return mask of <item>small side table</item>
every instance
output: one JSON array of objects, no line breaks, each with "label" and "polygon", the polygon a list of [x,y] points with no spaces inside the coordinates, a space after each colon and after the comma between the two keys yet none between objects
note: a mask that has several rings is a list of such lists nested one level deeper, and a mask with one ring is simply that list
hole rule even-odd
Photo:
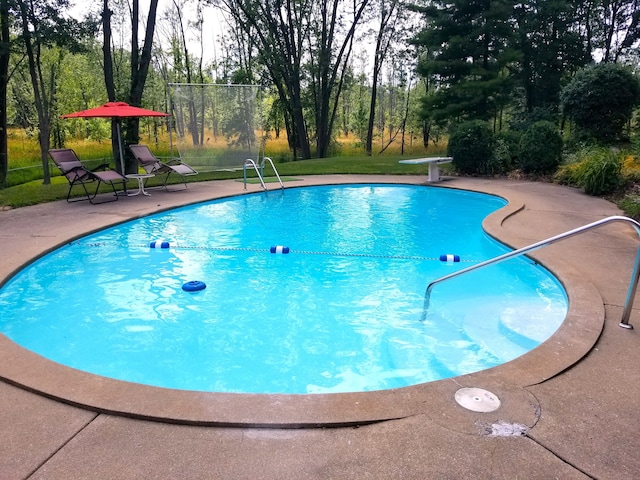
[{"label": "small side table", "polygon": [[146,179],[156,176],[153,174],[127,174],[126,177],[130,179],[137,179],[138,183],[138,190],[134,193],[130,193],[126,196],[136,196],[142,193],[143,195],[150,196],[151,194],[144,190],[144,182]]}]

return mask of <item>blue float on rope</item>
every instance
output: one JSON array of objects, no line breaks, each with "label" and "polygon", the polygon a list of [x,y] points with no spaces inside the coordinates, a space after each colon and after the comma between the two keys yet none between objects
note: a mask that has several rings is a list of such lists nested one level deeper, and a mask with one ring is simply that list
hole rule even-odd
[{"label": "blue float on rope", "polygon": [[440,261],[449,263],[456,262],[460,262],[460,258],[458,255],[450,254],[443,254],[441,255],[440,256]]},{"label": "blue float on rope", "polygon": [[159,248],[166,249],[170,247],[170,245],[168,241],[158,240],[154,241],[153,240],[150,244],[150,248]]},{"label": "blue float on rope", "polygon": [[270,249],[270,253],[279,254],[288,254],[290,250],[289,247],[285,246],[271,246]]},{"label": "blue float on rope", "polygon": [[206,284],[204,282],[200,281],[188,281],[182,285],[182,289],[185,291],[189,292],[193,292],[202,290],[206,288]]}]

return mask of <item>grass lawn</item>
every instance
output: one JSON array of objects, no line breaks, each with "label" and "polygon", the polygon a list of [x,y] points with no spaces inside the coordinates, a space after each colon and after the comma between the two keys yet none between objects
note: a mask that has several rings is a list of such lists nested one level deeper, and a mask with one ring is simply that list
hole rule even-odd
[{"label": "grass lawn", "polygon": [[[392,155],[384,156],[351,156],[293,161],[277,163],[276,167],[281,177],[293,177],[303,175],[343,174],[368,174],[427,175],[428,171],[428,165],[400,165],[398,160],[412,158],[408,156]],[[54,176],[49,185],[44,185],[40,179],[0,190],[0,206],[14,208],[52,201],[65,199],[68,191],[68,183],[64,177]],[[243,179],[243,170],[223,171],[201,172],[197,176],[186,177],[188,182],[195,182],[224,179]],[[268,177],[273,176],[270,166],[266,166],[264,174]],[[255,172],[247,168],[247,178],[256,177]],[[421,156],[438,156],[444,153],[435,151]],[[160,178],[156,177],[150,180],[149,186],[159,183]],[[132,188],[137,187],[137,182],[133,181],[127,185]],[[446,172],[450,165],[443,165],[442,169]],[[82,193],[80,186],[73,192]],[[109,186],[103,187],[105,192],[110,191]],[[52,172],[58,173],[56,168],[52,168]],[[420,154],[412,157],[419,158]],[[174,181],[179,182],[177,176]]]}]

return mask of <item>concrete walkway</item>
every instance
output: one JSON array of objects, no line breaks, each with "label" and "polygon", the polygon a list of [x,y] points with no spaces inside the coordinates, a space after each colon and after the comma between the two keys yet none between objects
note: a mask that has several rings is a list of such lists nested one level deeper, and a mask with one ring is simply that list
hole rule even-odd
[{"label": "concrete walkway", "polygon": [[[323,396],[273,396],[193,395],[131,385],[76,372],[38,357],[0,336],[0,479],[304,479],[516,479],[640,478],[640,300],[630,317],[637,330],[625,330],[618,326],[638,245],[638,236],[632,227],[617,222],[537,251],[534,256],[558,275],[568,291],[571,311],[559,332],[537,349],[509,364],[479,373],[384,393]],[[59,202],[0,212],[1,282],[33,257],[92,230],[182,204],[243,193],[241,182],[222,181],[191,184],[185,192],[152,191],[152,197],[133,197],[102,205]],[[557,185],[518,181],[456,178],[443,181],[439,186],[483,191],[507,197],[509,205],[484,221],[487,231],[513,247],[520,247],[621,212],[612,204]],[[475,413],[458,406],[453,396],[461,386],[484,388],[498,395],[503,405],[493,413]],[[319,176],[285,184],[289,187],[325,183],[366,182],[396,182],[421,184],[425,177]]]}]

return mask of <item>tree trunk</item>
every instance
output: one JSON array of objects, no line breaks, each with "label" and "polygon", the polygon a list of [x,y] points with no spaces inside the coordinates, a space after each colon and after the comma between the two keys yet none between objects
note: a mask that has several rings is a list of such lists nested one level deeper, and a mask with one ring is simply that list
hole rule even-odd
[{"label": "tree trunk", "polygon": [[[189,113],[188,127],[192,138],[192,142],[195,147],[200,146],[202,143],[198,126],[198,111],[195,100],[195,92],[193,86],[189,85],[193,83],[193,76],[191,62],[187,45],[182,16],[181,8],[175,0],[173,2],[178,18],[178,28],[179,28],[184,58],[184,63],[186,71],[186,83],[189,84],[188,89],[188,115]],[[204,125],[204,120],[201,124]]]},{"label": "tree trunk", "polygon": [[111,17],[113,13],[108,7],[108,0],[104,0],[102,16],[103,30],[103,51],[104,73],[105,86],[107,91],[108,102],[113,102],[116,100],[113,65],[113,59],[111,49]]},{"label": "tree trunk", "polygon": [[308,135],[302,107],[299,101],[297,101],[293,104],[293,108],[291,113],[293,130],[293,140],[294,144],[299,150],[300,154],[303,159],[307,159],[311,158],[311,148]]},{"label": "tree trunk", "polygon": [[[113,58],[111,48],[111,17],[113,13],[108,6],[108,0],[104,0],[103,5],[102,19],[103,27],[103,51],[104,75],[105,87],[107,91],[107,98],[109,102],[114,102],[117,100],[115,90],[115,85],[113,65]],[[112,119],[111,124],[111,136],[112,154],[116,168],[122,175],[126,173],[121,171],[121,165],[120,158],[121,150],[120,131],[118,127],[118,119]]]},{"label": "tree trunk", "polygon": [[[389,24],[394,14],[397,2],[392,0],[390,8],[384,8],[381,5],[381,16],[379,29],[377,33],[375,50],[372,83],[372,89],[365,147],[365,152],[367,156],[372,156],[372,148],[376,106],[377,100],[377,89],[382,66],[388,50],[393,34],[394,29],[389,29]],[[385,35],[388,35],[385,40]]]},{"label": "tree trunk", "polygon": [[[303,115],[303,108],[306,92],[313,100],[317,153],[319,157],[326,156],[330,143],[332,129],[336,116],[337,108],[355,29],[369,0],[360,0],[351,6],[353,18],[347,23],[340,8],[342,4],[337,0],[327,0],[298,2],[245,0],[221,0],[240,28],[255,41],[271,80],[278,89],[279,96],[291,118],[290,143],[293,149],[299,147],[302,158],[310,158],[311,151],[309,135]],[[301,65],[307,61],[312,62],[310,79],[301,74]],[[341,35],[337,35],[336,28],[345,27]],[[336,38],[340,38],[341,44],[336,46]],[[303,91],[307,84],[309,89]]]},{"label": "tree trunk", "polygon": [[50,177],[48,157],[48,152],[50,143],[50,114],[44,86],[44,80],[42,75],[40,59],[40,44],[37,37],[38,33],[37,27],[33,28],[33,36],[31,29],[31,16],[24,1],[20,0],[18,3],[21,10],[22,30],[28,62],[34,96],[35,105],[38,115],[39,141],[42,165],[43,167],[43,184],[47,185],[50,184]]},{"label": "tree trunk", "polygon": [[422,134],[423,146],[427,149],[429,145],[431,126],[431,122],[428,120],[423,120],[422,125]]},{"label": "tree trunk", "polygon": [[[132,22],[131,51],[131,84],[129,96],[129,103],[134,106],[141,106],[144,89],[151,60],[152,52],[153,39],[155,28],[158,0],[150,0],[150,4],[143,48],[139,51],[138,27],[139,21],[139,0],[133,0],[132,5]],[[138,144],[140,139],[139,130],[139,118],[130,118],[125,123],[125,145]],[[128,173],[137,171],[137,165],[136,161],[126,149],[125,164],[125,169]]]},{"label": "tree trunk", "polygon": [[9,77],[10,41],[9,18],[9,9],[8,0],[0,0],[0,189],[7,187],[8,162],[7,99],[7,88]]}]

